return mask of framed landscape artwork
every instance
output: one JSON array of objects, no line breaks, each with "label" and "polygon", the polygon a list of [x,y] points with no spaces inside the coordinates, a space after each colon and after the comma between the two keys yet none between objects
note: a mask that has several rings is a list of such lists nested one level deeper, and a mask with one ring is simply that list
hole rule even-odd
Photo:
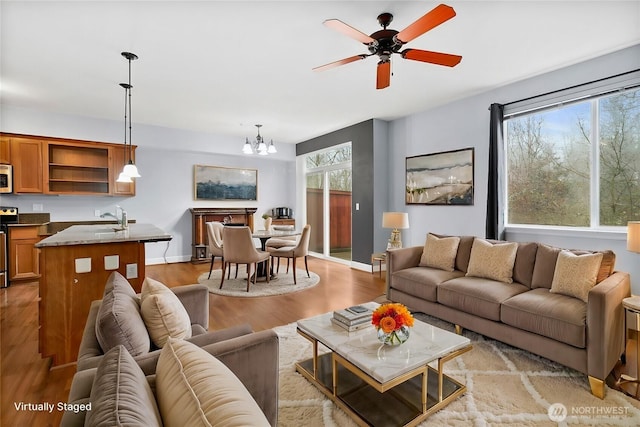
[{"label": "framed landscape artwork", "polygon": [[406,158],[406,183],[405,198],[406,204],[447,205],[473,205],[474,175],[474,147],[457,150],[409,157]]},{"label": "framed landscape artwork", "polygon": [[195,200],[240,200],[257,201],[257,169],[244,169],[199,165],[194,165],[194,176]]}]

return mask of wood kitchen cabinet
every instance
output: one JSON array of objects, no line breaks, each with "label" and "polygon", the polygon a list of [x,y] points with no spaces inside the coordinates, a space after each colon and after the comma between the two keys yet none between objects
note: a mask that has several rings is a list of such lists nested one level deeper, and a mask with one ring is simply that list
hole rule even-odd
[{"label": "wood kitchen cabinet", "polygon": [[43,193],[44,184],[43,177],[43,153],[41,141],[37,139],[14,137],[10,137],[10,147],[11,163],[13,166],[13,189],[14,193]]},{"label": "wood kitchen cabinet", "polygon": [[9,253],[10,257],[9,276],[9,281],[30,280],[40,278],[39,257],[40,250],[33,246],[40,241],[39,230],[39,225],[22,225],[18,226],[9,226]]},{"label": "wood kitchen cabinet", "polygon": [[2,135],[0,135],[0,164],[11,164],[10,147],[10,138],[6,136]]},{"label": "wood kitchen cabinet", "polygon": [[[13,165],[14,194],[39,193],[65,195],[90,195],[135,196],[135,183],[116,183],[117,179],[124,166],[129,161],[123,144],[119,144],[36,136],[2,133],[0,137],[0,163],[6,162]],[[134,160],[136,147],[132,146],[131,150]]]}]

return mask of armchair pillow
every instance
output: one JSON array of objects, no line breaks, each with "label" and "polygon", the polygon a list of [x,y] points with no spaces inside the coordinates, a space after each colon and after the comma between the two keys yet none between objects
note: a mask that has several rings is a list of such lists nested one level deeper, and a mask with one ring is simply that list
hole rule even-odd
[{"label": "armchair pillow", "polygon": [[146,353],[150,350],[151,342],[144,322],[141,316],[138,297],[126,278],[117,272],[113,272],[109,277],[105,286],[105,292],[96,317],[95,332],[97,340],[104,353],[118,345],[123,345],[134,356]]},{"label": "armchair pillow", "polygon": [[192,333],[191,322],[189,315],[179,299],[170,289],[160,282],[149,278],[145,278],[142,286],[141,299],[141,309],[142,317],[152,341],[158,348],[162,348],[169,337],[177,338],[181,339],[190,338]]},{"label": "armchair pillow", "polygon": [[603,253],[577,255],[569,251],[564,250],[559,253],[556,265],[550,292],[562,294],[578,298],[587,303],[589,291],[596,283],[601,264],[603,257]]},{"label": "armchair pillow", "polygon": [[251,395],[237,377],[221,362],[206,351],[187,341],[169,338],[161,351],[156,370],[156,394],[159,407],[165,426],[174,426],[207,425],[221,427],[269,426],[267,419]]},{"label": "armchair pillow", "polygon": [[419,266],[431,267],[447,271],[454,271],[460,237],[438,237],[428,232],[427,237],[420,261]]},{"label": "armchair pillow", "polygon": [[517,242],[492,244],[484,239],[475,238],[473,244],[469,264],[466,276],[471,276],[485,278],[507,283],[513,283],[513,270],[518,246]]},{"label": "armchair pillow", "polygon": [[143,372],[124,346],[120,345],[108,351],[98,366],[90,394],[91,410],[87,411],[87,416],[85,425],[110,427],[118,425],[137,426],[162,426],[160,415],[156,402],[155,397]]}]

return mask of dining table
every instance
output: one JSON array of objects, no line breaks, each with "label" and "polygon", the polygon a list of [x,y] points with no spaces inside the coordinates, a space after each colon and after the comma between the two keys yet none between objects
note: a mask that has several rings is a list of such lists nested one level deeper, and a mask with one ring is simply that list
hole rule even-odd
[{"label": "dining table", "polygon": [[[269,239],[274,238],[288,237],[300,235],[301,231],[292,228],[290,229],[279,229],[259,230],[252,232],[252,237],[260,240],[262,251],[266,251],[266,244]],[[259,263],[257,270],[257,279],[266,278],[266,272],[265,263]],[[276,279],[277,277],[273,272],[273,266],[271,266],[270,273],[270,280]],[[296,245],[296,242],[292,241],[292,245]]]}]

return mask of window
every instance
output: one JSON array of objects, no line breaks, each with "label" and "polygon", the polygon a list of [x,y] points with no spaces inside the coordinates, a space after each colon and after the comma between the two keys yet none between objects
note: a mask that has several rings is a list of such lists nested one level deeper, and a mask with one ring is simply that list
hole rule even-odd
[{"label": "window", "polygon": [[629,220],[640,220],[640,89],[633,89],[536,111],[512,116],[504,120],[504,131],[507,179],[507,210],[506,221],[508,225],[525,224],[582,227],[625,226]]}]

